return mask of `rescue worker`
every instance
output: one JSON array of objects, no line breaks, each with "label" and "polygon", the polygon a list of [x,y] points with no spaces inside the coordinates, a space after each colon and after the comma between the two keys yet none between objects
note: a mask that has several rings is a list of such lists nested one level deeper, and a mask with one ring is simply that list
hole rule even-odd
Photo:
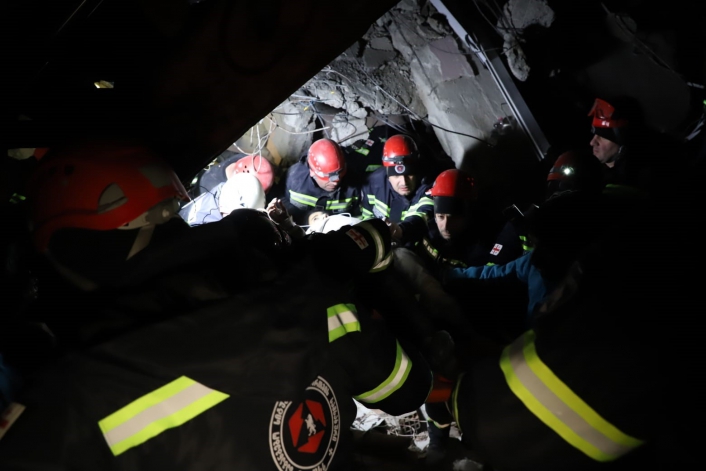
[{"label": "rescue worker", "polygon": [[[603,179],[602,164],[591,154],[581,151],[568,151],[561,154],[554,162],[547,175],[544,201],[548,200],[555,195],[567,191],[575,191],[600,192],[605,186]],[[514,231],[519,239],[524,254],[528,253],[533,249],[528,237],[528,226],[527,221],[539,206],[531,203],[523,212],[515,205],[508,207],[504,212],[508,221],[504,230],[508,233]]]},{"label": "rescue worker", "polygon": [[604,183],[626,185],[648,190],[650,183],[650,169],[655,163],[651,161],[656,152],[664,151],[669,145],[664,138],[654,135],[648,136],[641,122],[640,112],[634,100],[627,98],[615,98],[611,103],[597,97],[588,115],[592,117],[592,127],[593,137],[590,142],[594,156],[604,165]]},{"label": "rescue worker", "polygon": [[554,163],[547,176],[546,201],[553,195],[565,191],[582,191],[597,192],[603,189],[604,185],[601,165],[599,160],[588,154],[580,151],[568,151],[561,154]]},{"label": "rescue worker", "polygon": [[297,224],[306,224],[305,215],[312,210],[324,211],[329,214],[348,213],[355,216],[360,214],[359,203],[358,176],[348,170],[346,160],[342,149],[336,142],[330,139],[321,139],[314,142],[310,147],[306,156],[297,163],[291,166],[287,172],[286,185],[286,193],[282,200]]},{"label": "rescue worker", "polygon": [[235,174],[242,173],[250,173],[258,178],[268,199],[272,193],[277,193],[278,167],[273,164],[266,158],[258,154],[248,155],[227,150],[220,155],[205,169],[197,176],[195,186],[190,190],[190,194],[194,199],[205,192],[212,192],[219,184],[224,183]]},{"label": "rescue worker", "polygon": [[[345,283],[372,270],[383,270],[390,261],[389,232],[383,221],[372,221],[294,242],[260,211],[243,208],[214,223],[192,228],[175,216],[186,191],[170,168],[147,148],[111,143],[57,149],[41,163],[28,188],[34,245],[53,262],[62,275],[88,293],[75,299],[63,299],[59,313],[53,299],[43,315],[68,354],[32,378],[31,385],[4,416],[4,435],[0,441],[0,468],[4,471],[51,468],[82,469],[260,470],[309,469],[339,469],[350,464],[351,442],[347,430],[357,411],[351,398],[396,415],[417,409],[429,395],[433,377],[424,360],[412,349],[404,347],[345,290]],[[332,251],[347,270],[341,277],[330,277],[327,271]],[[445,385],[439,399],[450,391]]]},{"label": "rescue worker", "polygon": [[[691,214],[700,198],[666,195],[670,202],[652,201],[633,213],[627,213],[579,255],[566,278],[541,308],[534,328],[523,333],[497,357],[476,362],[457,382],[448,408],[433,408],[434,412],[452,411],[446,421],[456,420],[466,442],[485,465],[501,470],[582,470],[687,469],[698,466],[701,438],[690,432],[700,420],[693,415],[703,394],[690,380],[701,344],[694,320],[702,308],[701,281],[696,277],[655,276],[688,272],[688,267],[705,262],[701,253],[688,258],[674,256],[672,241],[692,240],[700,229],[700,222],[684,216]],[[663,317],[665,306],[670,311],[669,320],[651,321]]]},{"label": "rescue worker", "polygon": [[462,267],[507,263],[522,255],[522,249],[518,236],[508,228],[502,229],[500,221],[496,221],[484,210],[476,206],[477,192],[473,178],[462,170],[452,169],[443,172],[437,177],[429,193],[433,201],[434,221],[429,224],[428,234],[423,238],[419,251],[429,261],[428,265],[434,273],[438,272],[438,264]]},{"label": "rescue worker", "polygon": [[250,173],[235,173],[223,183],[218,184],[213,190],[202,194],[181,209],[179,214],[192,226],[218,221],[237,208],[265,209],[265,192],[258,178]]},{"label": "rescue worker", "polygon": [[422,164],[416,143],[410,136],[400,134],[390,137],[385,143],[383,149],[383,167],[369,174],[361,192],[362,220],[381,218],[389,224],[392,237],[403,245],[420,241],[426,232],[426,226],[433,213],[433,202],[426,194],[431,184],[424,175]]}]

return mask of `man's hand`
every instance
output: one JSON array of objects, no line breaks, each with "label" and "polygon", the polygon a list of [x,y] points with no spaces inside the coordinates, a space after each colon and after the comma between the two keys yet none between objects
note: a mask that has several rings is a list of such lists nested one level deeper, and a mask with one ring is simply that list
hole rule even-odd
[{"label": "man's hand", "polygon": [[401,239],[403,235],[403,231],[401,227],[396,223],[392,221],[388,218],[387,217],[383,219],[385,220],[384,221],[388,226],[389,227],[391,236],[393,240],[401,240]]},{"label": "man's hand", "polygon": [[281,224],[288,220],[290,216],[287,210],[279,198],[275,198],[267,205],[266,211],[271,220],[278,224]]}]

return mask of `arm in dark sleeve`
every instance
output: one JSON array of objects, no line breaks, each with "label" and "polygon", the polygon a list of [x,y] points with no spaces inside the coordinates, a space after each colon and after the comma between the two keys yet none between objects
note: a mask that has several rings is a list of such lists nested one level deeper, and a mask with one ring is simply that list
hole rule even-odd
[{"label": "arm in dark sleeve", "polygon": [[433,219],[434,215],[434,211],[433,200],[427,196],[424,195],[415,203],[411,205],[404,218],[399,224],[403,231],[402,242],[406,244],[420,241],[427,232],[427,225],[428,221]]},{"label": "arm in dark sleeve", "polygon": [[317,265],[330,271],[333,266],[343,267],[346,275],[351,276],[382,271],[390,264],[392,258],[391,249],[391,239],[388,227],[382,220],[372,219],[353,226],[345,226],[338,230],[327,233],[314,233],[309,238],[310,249]]},{"label": "arm in dark sleeve", "polygon": [[382,320],[373,319],[367,310],[362,306],[349,305],[341,305],[341,311],[332,322],[332,312],[329,313],[329,330],[336,321],[347,327],[339,331],[343,334],[330,336],[332,353],[350,381],[350,387],[354,398],[368,407],[382,410],[393,415],[400,415],[414,410],[421,406],[427,398],[432,387],[432,374],[430,368],[417,350],[399,341],[386,329]]}]

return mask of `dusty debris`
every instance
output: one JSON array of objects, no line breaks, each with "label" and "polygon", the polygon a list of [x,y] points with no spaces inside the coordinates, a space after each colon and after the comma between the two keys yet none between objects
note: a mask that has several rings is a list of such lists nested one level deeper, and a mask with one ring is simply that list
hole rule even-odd
[{"label": "dusty debris", "polygon": [[546,0],[509,0],[503,8],[503,15],[498,19],[496,27],[503,36],[504,41],[503,48],[511,71],[518,80],[526,81],[529,76],[530,68],[522,46],[524,40],[523,35],[526,28],[536,25],[546,28],[550,27],[554,20],[554,12],[549,6]]}]

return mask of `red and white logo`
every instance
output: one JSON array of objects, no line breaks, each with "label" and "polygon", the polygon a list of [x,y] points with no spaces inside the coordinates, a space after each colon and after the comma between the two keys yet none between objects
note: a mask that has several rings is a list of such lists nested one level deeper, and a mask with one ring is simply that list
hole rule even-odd
[{"label": "red and white logo", "polygon": [[499,244],[495,244],[493,248],[490,253],[492,255],[496,256],[499,254],[503,247],[503,245]]},{"label": "red and white logo", "polygon": [[398,164],[400,165],[396,165],[395,168],[396,173],[400,174],[404,173],[406,168],[405,165]]},{"label": "red and white logo", "polygon": [[354,229],[349,229],[346,233],[359,247],[362,251],[370,245],[368,243],[362,234],[358,231]]},{"label": "red and white logo", "polygon": [[274,407],[270,424],[270,449],[273,460],[280,471],[327,470],[335,454],[340,436],[340,415],[336,397],[329,383],[323,377],[319,377],[306,389],[305,400],[299,403],[288,401],[277,402]]}]

